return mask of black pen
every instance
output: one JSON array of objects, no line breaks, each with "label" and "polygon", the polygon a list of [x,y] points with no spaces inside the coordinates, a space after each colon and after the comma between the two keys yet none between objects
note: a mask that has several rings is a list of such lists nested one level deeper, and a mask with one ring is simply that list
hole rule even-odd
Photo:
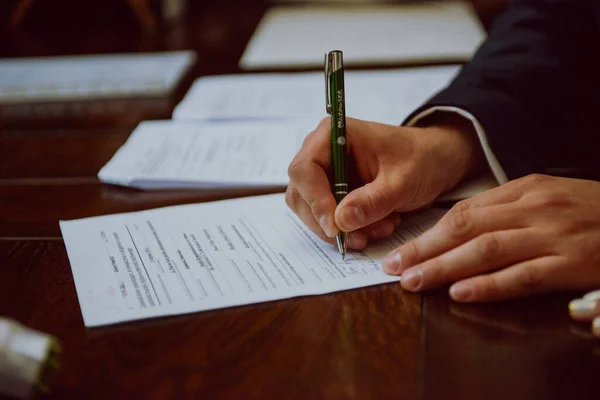
[{"label": "black pen", "polygon": [[[325,70],[326,110],[331,116],[331,139],[333,174],[333,180],[332,191],[338,205],[348,193],[348,185],[346,179],[346,124],[343,56],[342,52],[338,50],[334,50],[325,54]],[[347,251],[347,239],[348,233],[340,231],[336,238],[339,251],[344,259]]]}]

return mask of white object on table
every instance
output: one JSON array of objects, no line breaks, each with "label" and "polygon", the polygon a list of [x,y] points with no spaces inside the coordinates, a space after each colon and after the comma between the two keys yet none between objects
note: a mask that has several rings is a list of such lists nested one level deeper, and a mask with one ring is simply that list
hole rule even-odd
[{"label": "white object on table", "polygon": [[378,5],[320,5],[280,6],[272,8],[266,12],[247,46],[239,64],[242,69],[313,67],[322,67],[325,52],[335,49],[344,51],[345,66],[393,64],[411,62],[437,62],[444,61],[459,62],[468,61],[487,35],[469,4],[462,2],[425,2],[416,4]]},{"label": "white object on table", "polygon": [[0,395],[5,394],[21,398],[28,398],[35,394],[38,389],[47,389],[47,379],[51,378],[58,366],[59,345],[55,338],[45,333],[27,327],[14,320],[0,317]]},{"label": "white object on table", "polygon": [[430,210],[421,215],[405,218],[401,227],[390,237],[371,246],[364,252],[352,252],[343,262],[335,247],[322,241],[305,227],[287,207],[282,194],[276,194],[208,203],[170,207],[139,212],[82,219],[60,223],[68,254],[85,325],[96,326],[140,319],[189,313],[308,295],[320,294],[397,281],[399,277],[386,275],[381,269],[381,261],[390,250],[420,234],[433,225],[444,213],[440,210]]},{"label": "white object on table", "polygon": [[[322,72],[310,72],[306,73],[252,74],[211,76],[197,79],[184,98],[175,108],[173,114],[173,119],[225,120],[238,119],[297,118],[313,118],[315,127],[321,117],[326,117],[325,106],[325,80]],[[346,109],[348,117],[399,125],[413,111],[438,91],[445,87],[458,72],[459,66],[434,67],[369,71],[346,71],[345,76],[346,96],[347,100]]]},{"label": "white object on table", "polygon": [[72,56],[43,57],[0,60],[0,103],[13,103],[115,98],[139,96],[157,96],[169,94],[196,60],[196,54],[191,51],[178,51],[174,52]]},{"label": "white object on table", "polygon": [[209,188],[226,187],[230,188],[284,186],[288,184],[287,168],[307,135],[314,126],[314,121],[294,121],[250,121],[207,123],[191,121],[147,121],[140,123],[126,142],[100,171],[98,177],[102,182],[145,189]]}]

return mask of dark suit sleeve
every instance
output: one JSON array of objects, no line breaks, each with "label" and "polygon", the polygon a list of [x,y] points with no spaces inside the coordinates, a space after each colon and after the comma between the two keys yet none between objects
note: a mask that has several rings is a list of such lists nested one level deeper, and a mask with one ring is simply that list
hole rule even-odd
[{"label": "dark suit sleeve", "polygon": [[491,26],[489,37],[470,62],[466,64],[453,82],[410,116],[407,121],[424,110],[436,106],[455,106],[470,112],[483,126],[490,146],[508,176],[512,179],[536,172],[585,177],[594,176],[600,169],[599,141],[600,125],[600,62],[600,7],[595,4],[595,0],[517,0]]}]

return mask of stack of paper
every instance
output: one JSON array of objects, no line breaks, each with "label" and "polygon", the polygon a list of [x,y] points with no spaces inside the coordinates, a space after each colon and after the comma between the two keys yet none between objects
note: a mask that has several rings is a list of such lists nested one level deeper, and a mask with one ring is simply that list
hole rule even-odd
[{"label": "stack of paper", "polygon": [[399,279],[381,272],[381,261],[388,252],[403,243],[414,238],[434,224],[444,213],[439,210],[431,210],[415,216],[407,216],[398,230],[388,238],[369,247],[368,251],[350,253],[343,262],[335,247],[322,241],[305,227],[285,205],[283,194],[150,210],[146,211],[61,222],[61,228],[68,254],[85,325],[96,326],[152,317],[182,314],[300,296],[327,293],[395,281]]},{"label": "stack of paper", "polygon": [[[137,127],[127,142],[100,172],[99,177],[102,182],[146,189],[203,187],[284,186],[288,184],[287,167],[300,147],[303,139],[325,115],[324,80],[321,73],[263,74],[199,78],[174,112],[174,121],[144,122]],[[399,125],[404,118],[437,90],[445,86],[456,73],[458,66],[403,70],[365,71],[351,71],[346,74],[347,116]]]},{"label": "stack of paper", "polygon": [[180,79],[196,60],[195,52],[187,51],[158,53],[47,57],[18,59],[9,59],[0,61],[0,103],[10,103],[52,101],[165,95],[175,88]]},{"label": "stack of paper", "polygon": [[[252,74],[203,77],[196,80],[182,101],[173,112],[173,119],[217,120],[311,118],[316,122],[325,115],[325,83],[323,73],[317,72],[308,73],[276,74]],[[355,118],[399,125],[413,111],[435,93],[445,87],[458,72],[459,66],[436,67],[371,71],[346,71],[345,76],[346,98],[346,116]]]},{"label": "stack of paper", "polygon": [[250,41],[240,61],[240,67],[247,69],[272,68],[322,67],[325,52],[335,49],[343,50],[345,65],[377,65],[413,62],[463,62],[469,60],[485,37],[485,33],[476,16],[467,2],[424,2],[417,4],[377,5],[316,5],[282,6],[273,8],[265,14]]},{"label": "stack of paper", "polygon": [[210,123],[197,123],[186,121],[147,121],[140,124],[131,135],[128,140],[98,174],[100,180],[106,183],[130,186],[143,189],[234,187],[263,186],[284,186],[288,184],[287,168],[308,132],[315,127],[314,121],[295,121],[294,123],[282,121]]}]

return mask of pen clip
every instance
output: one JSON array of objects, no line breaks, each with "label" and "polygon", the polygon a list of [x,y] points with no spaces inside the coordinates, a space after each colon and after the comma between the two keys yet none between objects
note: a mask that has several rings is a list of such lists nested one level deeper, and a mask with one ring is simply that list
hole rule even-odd
[{"label": "pen clip", "polygon": [[331,62],[330,51],[325,54],[324,64],[325,86],[325,90],[326,102],[325,100],[326,108],[326,112],[331,115],[332,111],[331,100],[330,92],[329,77],[331,70]]}]

